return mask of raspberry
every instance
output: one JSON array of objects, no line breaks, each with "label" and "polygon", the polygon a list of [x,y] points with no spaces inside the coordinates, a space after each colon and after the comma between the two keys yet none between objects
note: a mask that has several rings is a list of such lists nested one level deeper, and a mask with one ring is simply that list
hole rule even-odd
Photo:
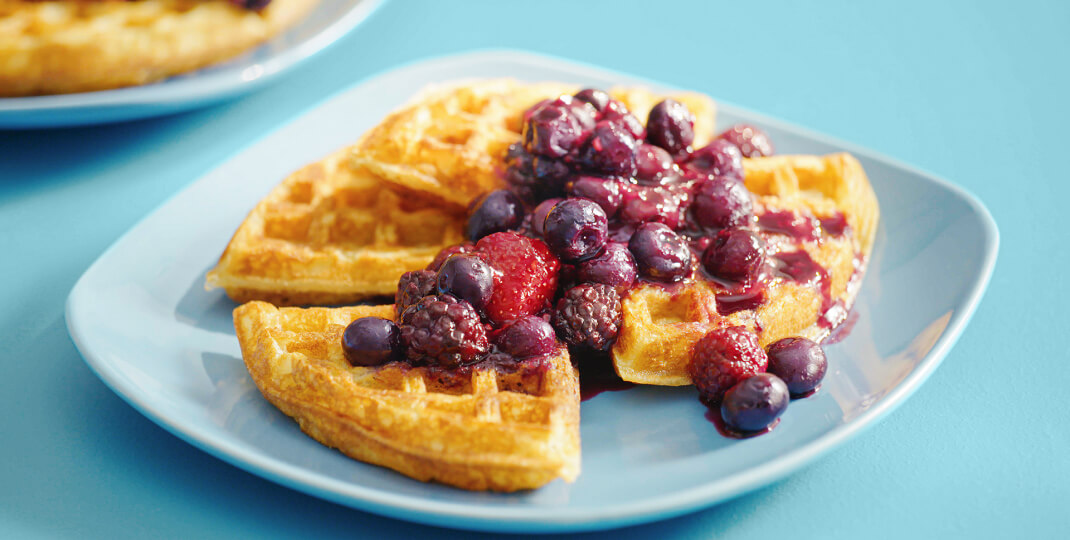
[{"label": "raspberry", "polygon": [[402,340],[406,347],[406,354],[413,363],[429,363],[443,367],[452,368],[472,363],[488,352],[489,346],[486,332],[476,311],[469,303],[449,295],[426,296],[404,311],[400,328]]},{"label": "raspberry", "polygon": [[714,329],[694,344],[688,370],[693,383],[698,390],[700,400],[709,405],[720,404],[726,391],[737,383],[754,375],[765,371],[768,363],[766,354],[759,345],[757,335],[741,326]]},{"label": "raspberry", "polygon": [[487,263],[495,270],[493,290],[490,299],[484,307],[484,313],[488,321],[497,326],[521,317],[534,314],[549,306],[556,291],[560,264],[542,240],[529,238],[514,232],[499,232],[482,238],[476,245],[476,249]]},{"label": "raspberry", "polygon": [[407,308],[417,303],[421,298],[433,294],[436,286],[436,272],[428,270],[408,271],[400,277],[395,297],[395,309],[398,321]]},{"label": "raspberry", "polygon": [[619,332],[622,320],[622,311],[620,297],[613,287],[603,284],[582,284],[568,290],[558,302],[553,316],[552,323],[559,337],[564,341],[572,345],[584,346],[596,350],[607,350],[614,342]]}]

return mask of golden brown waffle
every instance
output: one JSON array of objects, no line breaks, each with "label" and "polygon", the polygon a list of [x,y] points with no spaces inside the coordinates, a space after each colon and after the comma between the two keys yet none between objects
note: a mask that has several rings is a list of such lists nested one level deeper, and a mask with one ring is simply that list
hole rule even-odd
[{"label": "golden brown waffle", "polygon": [[[504,186],[502,178],[502,157],[510,144],[520,141],[523,112],[540,101],[576,92],[580,87],[558,83],[526,83],[505,79],[454,84],[425,91],[409,105],[390,115],[367,135],[354,153],[354,160],[386,181],[418,198],[430,198],[463,210],[475,196]],[[708,97],[695,93],[675,93],[671,96],[685,104],[695,116],[696,145],[703,145],[713,138],[715,106]],[[665,98],[642,88],[615,88],[609,92],[644,122],[651,108]]]},{"label": "golden brown waffle", "polygon": [[280,305],[330,304],[349,303],[375,296],[394,296],[399,278],[404,272],[426,266],[442,247],[462,241],[463,215],[454,214],[407,199],[384,187],[383,183],[355,166],[349,158],[351,148],[345,148],[290,175],[253,209],[234,235],[215,269],[207,274],[208,287],[223,287],[234,301],[265,300]]},{"label": "golden brown waffle", "polygon": [[393,317],[393,305],[337,308],[277,308],[264,302],[251,302],[234,310],[234,322],[246,366],[265,398],[294,419],[306,433],[318,441],[353,458],[387,467],[422,481],[434,481],[470,490],[514,491],[539,487],[559,477],[572,482],[580,471],[579,418],[579,379],[565,349],[543,364],[511,372],[494,368],[474,369],[468,374],[451,376],[397,362],[374,368],[351,367],[342,354],[341,333],[351,321],[364,316]]},{"label": "golden brown waffle", "polygon": [[[765,303],[754,310],[743,310],[724,317],[717,313],[716,288],[704,279],[671,286],[645,285],[631,291],[623,301],[623,326],[612,353],[617,373],[625,380],[644,384],[685,385],[691,382],[686,369],[692,345],[711,329],[722,326],[744,325],[757,332],[762,347],[784,337],[799,336],[821,341],[828,333],[828,325],[820,322],[824,299],[819,288],[800,284],[782,277],[774,277],[767,286]],[[782,156],[744,160],[746,186],[755,195],[757,216],[774,211],[793,211],[804,217],[828,218],[840,213],[846,218],[848,226],[842,236],[823,234],[819,240],[802,242],[799,246],[827,271],[830,283],[830,298],[838,304],[828,316],[837,324],[853,303],[874,239],[879,218],[878,204],[864,171],[856,159],[846,153],[825,156]],[[771,253],[796,250],[796,245],[785,235],[762,232]]]},{"label": "golden brown waffle", "polygon": [[319,0],[275,0],[265,9],[259,12],[243,9],[223,0],[142,0],[134,2],[112,1],[46,1],[0,0],[0,97],[83,92],[143,84],[193,70],[231,58],[267,40],[304,17]]},{"label": "golden brown waffle", "polygon": [[[523,84],[506,79],[428,91],[415,104],[389,117],[365,136],[381,141],[375,145],[361,141],[293,174],[259,203],[238,229],[216,267],[207,275],[208,288],[221,287],[237,302],[264,300],[278,305],[345,304],[377,296],[393,296],[401,273],[425,267],[442,248],[462,241],[467,194],[454,199],[464,203],[444,205],[436,194],[455,194],[502,187],[498,174],[507,145],[518,140],[523,111],[543,99],[553,98],[576,88],[556,83]],[[700,144],[713,136],[713,105],[707,96],[683,93],[677,95],[696,115],[696,136]],[[661,98],[642,89],[616,89],[613,93],[645,116]],[[388,166],[381,161],[360,156],[389,154],[395,141],[418,141],[416,150],[392,158],[404,165]],[[440,190],[420,195],[421,181],[402,188],[396,179],[414,178],[415,171],[432,171],[425,179]],[[468,148],[451,150],[441,141],[453,141],[466,139]],[[472,125],[488,126],[473,131]]]}]

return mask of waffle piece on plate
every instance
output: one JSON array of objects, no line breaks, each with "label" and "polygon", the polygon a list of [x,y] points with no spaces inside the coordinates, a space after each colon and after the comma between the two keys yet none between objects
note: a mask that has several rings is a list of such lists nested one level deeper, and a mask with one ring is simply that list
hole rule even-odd
[{"label": "waffle piece on plate", "polygon": [[[540,101],[574,93],[580,87],[558,83],[527,83],[505,79],[458,83],[427,89],[405,107],[393,113],[366,135],[355,151],[354,160],[383,179],[419,198],[430,198],[463,210],[473,198],[488,191],[502,187],[503,158],[509,146],[520,141],[524,112]],[[687,105],[695,116],[696,143],[703,144],[713,136],[715,107],[711,99],[701,94],[682,92],[672,94],[673,98]],[[638,86],[611,89],[610,94],[639,118],[645,120],[651,108],[664,98]]]},{"label": "waffle piece on plate", "polygon": [[859,162],[846,153],[823,156],[776,156],[744,160],[745,185],[754,196],[758,228],[774,266],[761,294],[764,299],[755,307],[746,306],[749,298],[738,298],[709,279],[690,279],[670,286],[647,284],[636,287],[623,300],[623,326],[612,352],[615,368],[624,380],[645,384],[668,385],[690,385],[687,367],[693,345],[710,330],[718,327],[742,325],[757,333],[762,348],[784,337],[802,336],[819,342],[837,325],[842,323],[855,299],[876,232],[879,216],[876,197]]},{"label": "waffle piece on plate", "polygon": [[524,361],[512,368],[478,364],[464,370],[443,370],[393,361],[376,367],[353,366],[345,359],[341,336],[348,323],[360,317],[394,318],[392,305],[333,308],[278,308],[263,302],[250,302],[234,310],[235,327],[246,366],[263,395],[283,412],[294,418],[309,436],[358,460],[385,466],[422,481],[434,481],[470,490],[512,491],[535,488],[561,477],[570,482],[579,474],[579,377],[564,348],[547,357]]},{"label": "waffle piece on plate", "polygon": [[148,83],[197,69],[232,58],[271,38],[303,18],[319,0],[273,0],[263,10],[247,9],[226,0],[154,0],[124,1],[98,0],[0,0],[0,97],[87,92]]},{"label": "waffle piece on plate", "polygon": [[410,200],[384,187],[383,183],[350,161],[351,148],[345,148],[290,175],[251,211],[234,235],[215,268],[207,274],[208,287],[222,287],[234,301],[266,300],[279,305],[334,304],[353,302],[375,296],[393,296],[401,273],[426,266],[443,246],[460,242],[464,216]]}]

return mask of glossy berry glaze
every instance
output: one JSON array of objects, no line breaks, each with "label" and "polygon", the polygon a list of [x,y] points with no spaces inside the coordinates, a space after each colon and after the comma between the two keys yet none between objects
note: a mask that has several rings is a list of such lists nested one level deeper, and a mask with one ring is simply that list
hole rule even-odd
[{"label": "glossy berry glaze", "polygon": [[[829,273],[812,259],[803,247],[846,234],[848,223],[842,214],[818,217],[762,206],[744,185],[743,158],[771,154],[769,138],[755,126],[732,127],[705,147],[694,147],[693,117],[684,105],[669,99],[655,106],[645,124],[605,92],[589,88],[574,95],[539,101],[524,114],[522,140],[510,146],[503,160],[506,188],[480,196],[469,207],[466,244],[445,249],[426,270],[402,277],[398,308],[403,350],[383,357],[404,357],[415,366],[431,366],[446,380],[462,380],[471,370],[489,368],[539,374],[548,366],[546,360],[564,344],[581,372],[582,399],[635,386],[616,377],[608,354],[622,323],[621,300],[638,287],[653,285],[673,290],[695,280],[707,282],[716,293],[717,311],[723,316],[762,307],[773,285],[790,281],[815,290],[822,299],[821,325],[832,329],[847,316],[841,305],[831,298]],[[440,339],[426,334],[432,328],[444,328],[452,334]],[[412,346],[443,357],[422,359]],[[425,316],[409,313],[422,307],[439,310]],[[706,401],[716,404],[722,396],[717,394]],[[439,295],[434,302],[420,294]],[[721,431],[733,437],[730,427]]]}]

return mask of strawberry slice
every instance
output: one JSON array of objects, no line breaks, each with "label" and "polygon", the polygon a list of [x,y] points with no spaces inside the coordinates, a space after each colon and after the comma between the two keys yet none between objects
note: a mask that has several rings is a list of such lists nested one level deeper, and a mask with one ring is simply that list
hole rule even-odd
[{"label": "strawberry slice", "polygon": [[497,327],[526,315],[533,315],[550,306],[556,291],[560,263],[544,242],[513,232],[499,232],[487,236],[477,241],[476,250],[488,264],[496,270],[491,298],[484,309],[486,318]]}]

